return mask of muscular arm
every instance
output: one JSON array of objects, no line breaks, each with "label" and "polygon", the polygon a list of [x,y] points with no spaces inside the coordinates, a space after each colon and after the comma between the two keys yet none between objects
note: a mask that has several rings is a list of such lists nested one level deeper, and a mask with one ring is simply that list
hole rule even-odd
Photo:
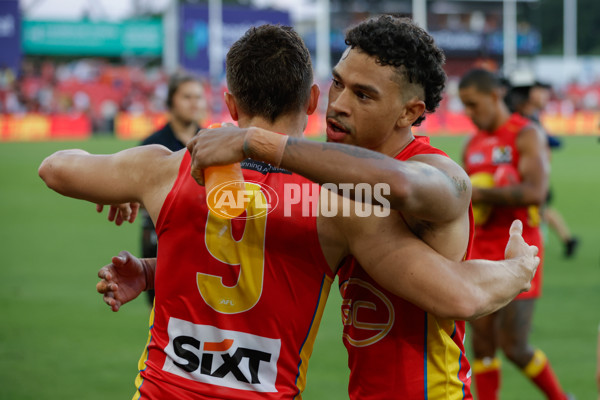
[{"label": "muscular arm", "polygon": [[[389,194],[384,196],[390,203],[390,207],[418,219],[437,222],[452,221],[465,212],[470,200],[470,183],[465,171],[448,158],[438,155],[421,155],[413,157],[408,161],[400,161],[376,152],[355,146],[336,143],[319,143],[297,138],[289,138],[282,159],[281,166],[320,184],[329,183],[349,183],[353,184],[366,183],[372,187],[379,183],[387,183],[390,188]],[[351,190],[349,196],[354,197]]]},{"label": "muscular arm", "polygon": [[159,194],[170,189],[167,181],[175,179],[177,164],[177,155],[162,146],[155,145],[128,149],[115,154],[107,155],[93,155],[81,150],[66,150],[57,152],[48,157],[42,162],[38,172],[40,176],[48,186],[62,195],[101,204],[117,204],[131,202],[140,202],[157,215],[162,203]]},{"label": "muscular arm", "polygon": [[518,184],[487,189],[477,188],[473,188],[473,202],[481,202],[490,204],[512,206],[519,206],[538,205],[542,204],[545,200],[548,188],[549,163],[546,139],[543,133],[532,127],[528,127],[521,132],[517,140],[517,148],[519,152],[519,160],[518,171],[522,181]]},{"label": "muscular arm", "polygon": [[520,235],[521,228],[514,227],[506,255],[508,259],[501,261],[473,260],[461,262],[449,260],[438,253],[404,227],[399,216],[395,222],[391,216],[369,224],[372,228],[361,222],[357,224],[353,222],[345,226],[351,252],[370,276],[386,289],[414,304],[426,311],[444,318],[463,320],[475,319],[495,311],[504,306],[521,292],[528,289],[539,260],[534,254],[537,250],[526,245]]},{"label": "muscular arm", "polygon": [[[187,146],[192,154],[192,173],[211,165],[218,165],[236,162],[246,157],[275,164],[318,183],[348,184],[352,187],[359,183],[364,183],[373,188],[376,184],[383,183],[388,184],[390,189],[388,193],[382,194],[391,207],[417,219],[436,222],[445,222],[452,221],[464,214],[468,208],[471,192],[470,181],[462,168],[448,158],[437,155],[420,155],[405,162],[396,160],[379,153],[354,146],[334,143],[320,143],[289,137],[287,144],[283,145],[284,136],[258,128],[241,129],[234,126],[201,131]],[[353,190],[349,188],[344,192],[339,193],[354,199]]]}]

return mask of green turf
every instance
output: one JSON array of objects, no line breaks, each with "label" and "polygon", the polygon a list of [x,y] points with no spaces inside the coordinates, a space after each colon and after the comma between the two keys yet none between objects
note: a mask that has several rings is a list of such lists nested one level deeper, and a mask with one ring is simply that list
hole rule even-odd
[{"label": "green turf", "polygon": [[[92,204],[64,198],[49,190],[37,176],[37,167],[45,156],[59,149],[78,147],[93,152],[112,152],[133,144],[106,138],[84,142],[24,143],[0,143],[0,246],[3,256],[0,270],[0,399],[126,399],[133,395],[137,361],[147,339],[148,309],[143,299],[136,300],[117,313],[111,313],[95,292],[96,271],[121,249],[139,250],[139,225],[114,227],[96,213]],[[568,138],[565,148],[554,154],[552,178],[556,196],[555,204],[582,240],[580,251],[574,260],[562,260],[562,250],[555,236],[550,232],[546,258],[544,297],[539,301],[531,341],[547,353],[564,386],[580,399],[594,399],[595,344],[600,312],[600,237],[598,230],[600,209],[596,204],[600,189],[600,145],[594,137]],[[305,399],[329,400],[346,399],[347,371],[345,352],[340,339],[340,297],[334,284],[311,362]],[[503,400],[543,399],[514,368],[505,362],[502,393]],[[460,152],[462,138],[435,138],[433,142],[454,157]]]}]

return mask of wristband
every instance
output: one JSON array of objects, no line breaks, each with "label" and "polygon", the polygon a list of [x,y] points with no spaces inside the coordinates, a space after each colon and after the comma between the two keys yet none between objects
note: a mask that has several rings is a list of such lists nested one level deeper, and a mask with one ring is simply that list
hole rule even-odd
[{"label": "wristband", "polygon": [[249,128],[245,134],[243,149],[246,156],[255,160],[266,162],[276,167],[280,167],[286,145],[289,138],[287,135],[280,134],[258,128]]}]

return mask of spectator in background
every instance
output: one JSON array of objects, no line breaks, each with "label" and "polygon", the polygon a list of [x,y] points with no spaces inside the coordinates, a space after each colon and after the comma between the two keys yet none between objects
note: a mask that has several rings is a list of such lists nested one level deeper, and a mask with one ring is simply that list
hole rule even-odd
[{"label": "spectator in background", "polygon": [[[512,112],[517,112],[537,125],[537,127],[545,133],[548,140],[548,151],[557,149],[562,146],[562,142],[560,138],[550,135],[542,126],[540,120],[540,114],[546,107],[551,96],[551,86],[537,81],[536,82],[531,76],[529,80],[518,79],[514,79],[506,97],[507,104]],[[544,207],[541,208],[541,217],[553,231],[554,230],[563,244],[565,257],[569,258],[574,255],[580,240],[572,234],[566,222],[560,212],[551,206],[552,196],[553,191],[549,187],[547,198]]]},{"label": "spectator in background", "polygon": [[[193,137],[200,128],[199,123],[206,117],[207,105],[202,84],[197,78],[190,75],[174,75],[169,82],[166,103],[169,113],[169,119],[166,125],[146,138],[140,145],[160,144],[175,152],[184,148],[189,140]],[[155,258],[157,254],[157,238],[152,220],[147,212],[143,209],[142,252],[142,258]],[[154,290],[147,291],[150,305],[154,302]]]}]

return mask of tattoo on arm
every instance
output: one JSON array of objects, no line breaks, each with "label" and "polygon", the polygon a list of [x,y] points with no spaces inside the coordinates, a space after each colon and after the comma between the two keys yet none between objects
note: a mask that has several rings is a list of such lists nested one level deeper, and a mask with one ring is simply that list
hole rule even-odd
[{"label": "tattoo on arm", "polygon": [[457,177],[451,177],[458,195],[460,197],[461,194],[466,192],[468,187],[466,181]]},{"label": "tattoo on arm", "polygon": [[455,176],[450,176],[446,171],[442,170],[441,170],[443,173],[448,179],[452,184],[455,190],[455,194],[457,198],[460,198],[467,190],[468,186],[465,180]]}]

